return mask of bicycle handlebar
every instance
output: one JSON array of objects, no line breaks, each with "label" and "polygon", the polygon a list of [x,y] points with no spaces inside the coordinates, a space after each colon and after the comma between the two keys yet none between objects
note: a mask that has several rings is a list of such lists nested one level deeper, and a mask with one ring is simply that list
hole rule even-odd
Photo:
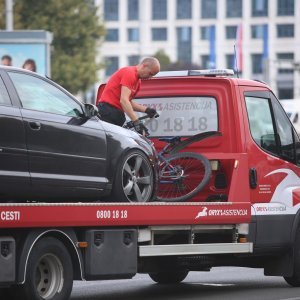
[{"label": "bicycle handlebar", "polygon": [[[129,121],[125,123],[123,127],[130,129],[134,127],[133,121]],[[146,114],[146,115],[140,117],[137,119],[141,121],[147,119],[151,119],[151,118],[150,116]],[[154,117],[152,117],[153,118],[158,118],[159,116],[158,112]]]},{"label": "bicycle handlebar", "polygon": [[[138,118],[140,120],[148,119],[149,118],[150,120],[151,117],[150,116],[146,114],[146,115],[143,116]],[[159,116],[159,114],[157,113],[154,115],[155,116],[151,118],[158,118]]]},{"label": "bicycle handlebar", "polygon": [[[145,115],[138,118],[139,122],[140,121],[147,119],[157,118],[159,117],[159,114],[157,113],[152,118],[148,115]],[[134,128],[134,126],[133,121],[129,121],[127,122],[122,126],[125,128],[129,129]],[[145,135],[146,137],[150,135],[148,130],[145,126],[146,130],[145,128]]]}]

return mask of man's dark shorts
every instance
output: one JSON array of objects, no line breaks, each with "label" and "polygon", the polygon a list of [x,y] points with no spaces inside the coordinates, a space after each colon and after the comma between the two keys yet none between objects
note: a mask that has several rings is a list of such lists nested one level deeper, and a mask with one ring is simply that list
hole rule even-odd
[{"label": "man's dark shorts", "polygon": [[122,126],[126,120],[124,112],[123,112],[120,110],[105,102],[100,102],[98,105],[100,119],[106,122],[120,126]]}]

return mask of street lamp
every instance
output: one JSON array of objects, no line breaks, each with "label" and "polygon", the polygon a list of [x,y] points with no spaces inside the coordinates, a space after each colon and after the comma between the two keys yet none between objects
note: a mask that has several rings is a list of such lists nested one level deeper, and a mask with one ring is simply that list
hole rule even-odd
[{"label": "street lamp", "polygon": [[13,0],[6,0],[5,3],[6,7],[5,11],[6,19],[6,30],[9,31],[13,31]]}]

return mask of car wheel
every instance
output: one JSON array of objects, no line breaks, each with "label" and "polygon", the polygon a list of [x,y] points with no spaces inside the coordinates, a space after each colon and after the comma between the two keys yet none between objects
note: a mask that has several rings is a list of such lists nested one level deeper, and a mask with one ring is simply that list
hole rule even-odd
[{"label": "car wheel", "polygon": [[113,199],[111,200],[118,202],[146,202],[150,201],[153,193],[153,188],[154,184],[153,177],[153,171],[149,160],[147,156],[142,152],[137,150],[133,150],[126,153],[122,159],[118,166],[112,193]]}]

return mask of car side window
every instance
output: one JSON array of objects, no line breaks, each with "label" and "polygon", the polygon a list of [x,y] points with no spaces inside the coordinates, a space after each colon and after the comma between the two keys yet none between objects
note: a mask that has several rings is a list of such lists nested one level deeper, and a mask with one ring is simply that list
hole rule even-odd
[{"label": "car side window", "polygon": [[250,128],[251,134],[255,142],[263,149],[278,155],[278,148],[277,148],[275,132],[272,119],[272,114],[270,106],[270,99],[250,96],[246,96],[245,98]]},{"label": "car side window", "polygon": [[0,105],[7,105],[11,106],[11,102],[7,91],[5,86],[1,78],[0,79]]},{"label": "car side window", "polygon": [[28,109],[51,113],[69,116],[74,117],[83,115],[83,110],[80,104],[73,99],[58,88],[46,81],[37,77],[26,74],[19,73],[15,72],[8,72],[9,75],[16,89],[23,107],[23,108]]}]

